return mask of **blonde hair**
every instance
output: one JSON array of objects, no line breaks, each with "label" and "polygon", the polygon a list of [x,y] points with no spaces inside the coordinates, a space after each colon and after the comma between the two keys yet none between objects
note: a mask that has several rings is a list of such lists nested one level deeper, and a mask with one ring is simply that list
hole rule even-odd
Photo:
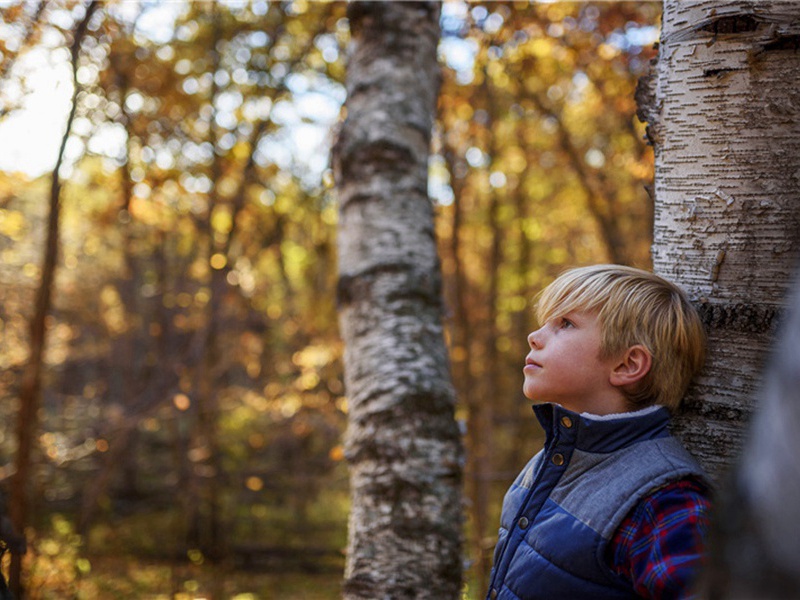
[{"label": "blonde hair", "polygon": [[692,379],[702,367],[705,356],[705,333],[699,316],[683,290],[674,284],[650,272],[621,265],[595,265],[567,270],[542,291],[538,299],[537,316],[540,324],[576,310],[597,314],[601,332],[600,359],[608,359],[637,344],[646,347],[652,357],[652,365],[646,376],[633,387],[621,389],[631,406],[636,409],[658,403],[673,410],[678,407]]}]

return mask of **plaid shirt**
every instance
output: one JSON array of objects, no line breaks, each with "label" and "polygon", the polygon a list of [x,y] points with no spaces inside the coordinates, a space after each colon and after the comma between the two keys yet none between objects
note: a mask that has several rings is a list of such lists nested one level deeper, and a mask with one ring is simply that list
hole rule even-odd
[{"label": "plaid shirt", "polygon": [[679,599],[688,597],[703,558],[704,548],[709,522],[709,491],[699,482],[693,479],[684,479],[669,484],[659,489],[644,499],[628,514],[615,533],[608,550],[609,562],[614,572],[631,581],[635,593],[644,598],[655,600]]}]

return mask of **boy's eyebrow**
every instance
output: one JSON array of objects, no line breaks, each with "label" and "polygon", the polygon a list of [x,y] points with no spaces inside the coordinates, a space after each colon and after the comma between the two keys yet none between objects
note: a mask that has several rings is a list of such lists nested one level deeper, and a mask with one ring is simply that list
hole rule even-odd
[{"label": "boy's eyebrow", "polygon": [[572,320],[576,320],[581,321],[585,316],[589,314],[587,311],[577,308],[575,308],[565,312],[556,312],[548,319],[561,319],[566,318]]}]

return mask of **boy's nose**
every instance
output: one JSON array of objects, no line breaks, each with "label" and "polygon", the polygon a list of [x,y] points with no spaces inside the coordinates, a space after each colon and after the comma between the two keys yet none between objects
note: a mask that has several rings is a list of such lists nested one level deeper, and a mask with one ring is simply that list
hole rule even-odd
[{"label": "boy's nose", "polygon": [[539,334],[541,330],[535,330],[529,334],[527,340],[531,348],[537,348],[541,346]]}]

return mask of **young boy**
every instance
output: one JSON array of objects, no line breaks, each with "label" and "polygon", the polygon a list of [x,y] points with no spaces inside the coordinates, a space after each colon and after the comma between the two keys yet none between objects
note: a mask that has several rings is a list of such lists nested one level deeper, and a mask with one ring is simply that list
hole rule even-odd
[{"label": "young boy", "polygon": [[564,600],[634,598],[685,598],[690,594],[702,555],[709,510],[709,484],[700,467],[668,431],[669,410],[677,408],[689,383],[703,364],[705,337],[700,319],[682,290],[652,273],[619,265],[599,265],[566,271],[545,289],[539,298],[537,314],[541,327],[527,336],[531,350],[525,359],[523,393],[538,404],[533,408],[546,433],[545,447],[529,462],[506,493],[488,595],[491,600]]}]

